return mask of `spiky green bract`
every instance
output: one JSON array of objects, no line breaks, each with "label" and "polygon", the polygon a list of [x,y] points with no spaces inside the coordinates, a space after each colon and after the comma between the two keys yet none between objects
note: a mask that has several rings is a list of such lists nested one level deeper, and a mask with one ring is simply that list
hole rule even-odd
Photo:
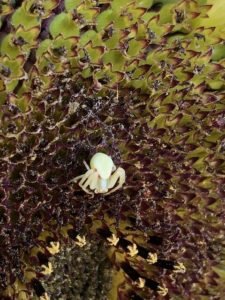
[{"label": "spiky green bract", "polygon": [[[46,223],[51,219],[53,231],[60,226],[71,223],[77,231],[92,223],[96,209],[99,220],[107,213],[116,219],[116,231],[126,238],[126,230],[121,228],[119,221],[131,222],[134,229],[130,234],[133,241],[137,229],[141,230],[142,241],[138,242],[150,251],[146,236],[157,235],[164,241],[156,250],[159,257],[172,261],[182,262],[187,268],[186,274],[173,276],[170,271],[153,268],[138,258],[133,264],[119,264],[126,274],[125,287],[129,282],[137,297],[157,299],[158,294],[148,288],[141,290],[130,282],[129,275],[132,270],[146,279],[153,279],[168,288],[169,297],[179,299],[204,299],[224,296],[223,248],[224,226],[224,176],[225,168],[224,151],[225,147],[224,96],[224,24],[220,16],[214,27],[213,21],[217,14],[219,5],[207,5],[206,1],[165,1],[160,5],[152,1],[36,1],[28,0],[2,4],[0,62],[1,136],[0,166],[1,184],[1,267],[2,285],[15,282],[16,276],[23,280],[25,264],[20,255],[25,252],[28,256],[30,248],[39,242],[38,237]],[[70,181],[84,172],[83,160],[89,161],[95,152],[104,152],[111,156],[117,166],[121,166],[126,170],[127,180],[125,189],[106,197],[97,195],[92,199]],[[125,297],[124,289],[118,288],[118,296]]]}]

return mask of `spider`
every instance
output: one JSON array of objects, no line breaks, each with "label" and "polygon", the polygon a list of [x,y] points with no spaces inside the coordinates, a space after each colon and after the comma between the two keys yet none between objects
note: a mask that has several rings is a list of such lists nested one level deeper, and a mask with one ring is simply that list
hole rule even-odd
[{"label": "spider", "polygon": [[[116,169],[116,167],[113,162],[110,156],[100,152],[98,152],[91,158],[90,163],[90,168],[84,160],[85,167],[87,168],[87,172],[79,176],[76,177],[71,181],[76,182],[79,180],[79,186],[87,193],[93,195],[93,192],[91,192],[87,189],[89,185],[90,190],[94,190],[94,193],[102,193],[100,194],[106,193],[106,195],[110,194],[122,187],[125,182],[125,170],[120,167]],[[119,180],[118,185],[114,187],[118,180]]]}]

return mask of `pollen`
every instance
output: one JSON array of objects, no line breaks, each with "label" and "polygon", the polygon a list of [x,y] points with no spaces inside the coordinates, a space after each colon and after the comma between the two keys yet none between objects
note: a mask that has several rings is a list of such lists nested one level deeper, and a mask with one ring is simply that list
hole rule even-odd
[{"label": "pollen", "polygon": [[139,277],[137,284],[137,287],[141,289],[145,287],[146,280],[143,278]]},{"label": "pollen", "polygon": [[50,263],[49,261],[47,266],[45,265],[40,266],[42,267],[42,269],[41,273],[45,275],[51,275],[52,271],[53,273],[53,268],[51,262]]},{"label": "pollen", "polygon": [[182,274],[186,272],[186,268],[183,263],[178,263],[178,264],[174,266],[174,272],[177,273],[182,273]]},{"label": "pollen", "polygon": [[166,296],[168,293],[168,289],[164,286],[159,286],[158,289],[158,291],[157,291],[159,295],[164,296]]},{"label": "pollen", "polygon": [[60,250],[60,243],[58,242],[51,242],[50,245],[50,247],[47,247],[47,250],[53,255],[57,254]]},{"label": "pollen", "polygon": [[119,239],[115,234],[111,234],[113,235],[109,238],[107,238],[107,240],[111,246],[116,246],[118,244],[119,240]]},{"label": "pollen", "polygon": [[147,263],[148,262],[150,264],[155,264],[158,260],[158,258],[157,253],[148,253]]},{"label": "pollen", "polygon": [[77,242],[76,240],[75,244],[82,248],[87,244],[86,237],[85,236],[81,236],[79,235],[75,238],[77,238]]},{"label": "pollen", "polygon": [[48,294],[46,292],[44,295],[40,297],[40,300],[50,300],[50,298]]},{"label": "pollen", "polygon": [[128,254],[132,257],[135,257],[138,253],[137,245],[135,243],[131,246],[129,246],[126,248],[130,251],[129,252]]}]

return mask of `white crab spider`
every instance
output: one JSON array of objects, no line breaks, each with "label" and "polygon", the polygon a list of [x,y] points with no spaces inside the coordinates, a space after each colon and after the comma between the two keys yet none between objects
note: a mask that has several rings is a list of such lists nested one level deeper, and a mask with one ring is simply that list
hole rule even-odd
[{"label": "white crab spider", "polygon": [[[88,187],[96,193],[104,193],[109,194],[117,190],[122,187],[125,182],[125,170],[120,167],[116,169],[116,167],[113,162],[110,156],[100,152],[98,152],[91,158],[90,163],[90,168],[84,160],[84,163],[87,169],[87,172],[73,179],[72,181],[77,182],[80,178],[79,185],[85,192],[89,194],[94,194],[87,189]],[[118,185],[114,187],[118,180],[119,180]]]}]

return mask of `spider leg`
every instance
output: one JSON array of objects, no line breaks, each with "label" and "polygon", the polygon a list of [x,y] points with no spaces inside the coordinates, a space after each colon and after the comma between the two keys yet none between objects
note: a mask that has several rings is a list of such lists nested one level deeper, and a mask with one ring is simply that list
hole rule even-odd
[{"label": "spider leg", "polygon": [[91,190],[95,190],[98,184],[98,173],[96,172],[94,173],[93,173],[92,177],[92,181],[90,183],[90,188]]},{"label": "spider leg", "polygon": [[77,182],[79,179],[83,178],[82,181],[84,178],[84,181],[88,178],[91,172],[87,171],[87,172],[72,179],[71,182]]},{"label": "spider leg", "polygon": [[84,176],[84,174],[83,174],[81,175],[80,175],[72,179],[71,182],[76,182]]},{"label": "spider leg", "polygon": [[90,168],[85,160],[83,160],[83,162],[87,170],[90,170]]},{"label": "spider leg", "polygon": [[122,186],[125,182],[125,170],[123,168],[119,167],[111,176],[109,179],[108,184],[108,189],[112,188],[116,183],[119,178],[119,180],[118,185],[110,191],[107,193],[106,194],[106,195],[110,194],[115,191],[122,187]]},{"label": "spider leg", "polygon": [[97,181],[98,175],[96,171],[95,173],[92,169],[92,172],[87,179],[86,182],[84,180],[81,184],[81,180],[79,184],[80,186],[86,193],[94,195],[93,194],[93,193],[88,191],[87,188],[89,185],[91,190],[92,189],[94,189],[95,187],[94,185],[94,188],[93,187],[93,186]]},{"label": "spider leg", "polygon": [[86,173],[82,175],[82,178],[80,182],[79,183],[80,186],[83,185],[86,180],[93,174],[94,170],[90,169],[86,172]]}]

